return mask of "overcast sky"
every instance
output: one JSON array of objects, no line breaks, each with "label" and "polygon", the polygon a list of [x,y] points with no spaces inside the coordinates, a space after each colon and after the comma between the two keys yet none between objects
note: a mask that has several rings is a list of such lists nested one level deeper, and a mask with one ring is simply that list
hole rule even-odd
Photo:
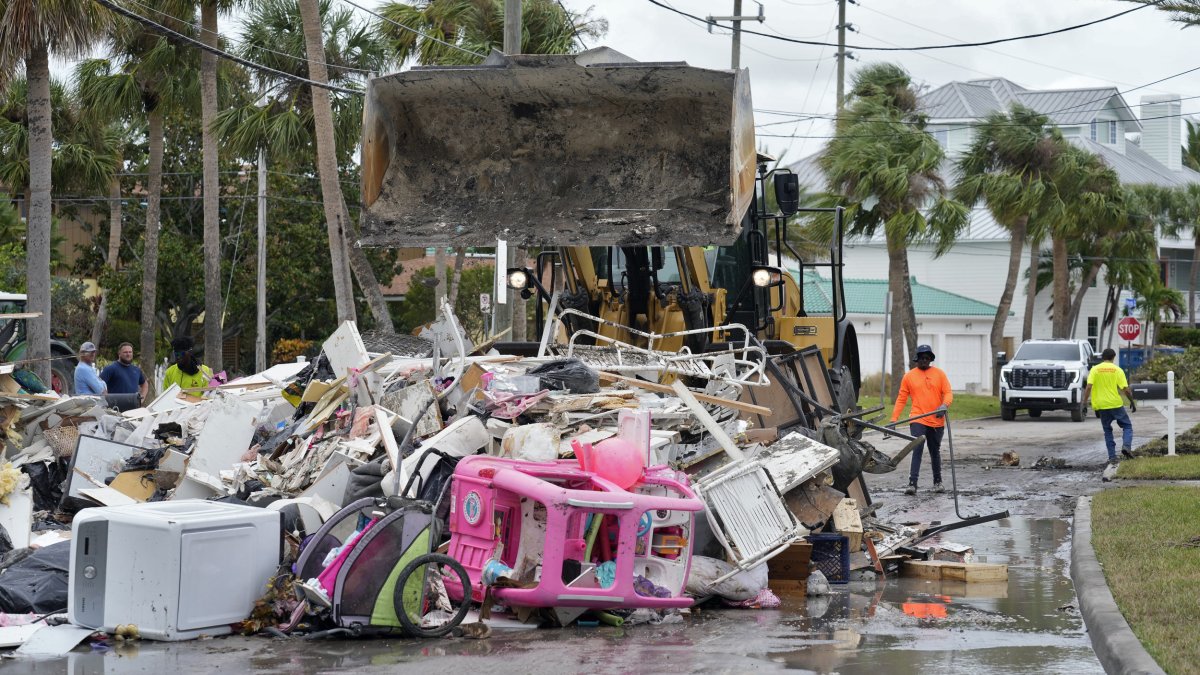
[{"label": "overcast sky", "polygon": [[[936,87],[950,81],[1002,76],[1028,88],[1047,89],[1113,85],[1123,91],[1200,65],[1200,28],[1184,28],[1159,9],[1146,8],[1101,24],[1065,33],[995,46],[921,52],[856,52],[847,66],[847,81],[864,62],[893,61],[905,67],[919,86]],[[1051,30],[1085,22],[1135,7],[1132,3],[1109,0],[860,0],[847,7],[847,20],[858,32],[846,35],[848,44],[902,46],[974,42]],[[731,32],[715,28],[711,35],[705,26],[643,0],[562,0],[575,12],[592,7],[592,16],[608,19],[609,31],[600,42],[641,61],[684,60],[695,67],[730,68]],[[794,44],[743,33],[741,65],[750,71],[755,109],[830,114],[835,110],[835,48]],[[837,1],[833,0],[764,0],[765,23],[743,24],[753,30],[810,40],[836,42]],[[828,121],[808,121],[759,127],[759,145],[791,162],[818,150],[829,132]],[[1199,71],[1128,93],[1125,99],[1136,110],[1143,94],[1200,95]],[[664,0],[671,6],[699,17],[732,15],[733,0]],[[784,121],[789,117],[756,112],[756,124]],[[1200,112],[1200,99],[1182,102],[1184,114]],[[743,0],[743,15],[757,14],[757,3]],[[763,134],[778,134],[797,138],[769,138]]]}]

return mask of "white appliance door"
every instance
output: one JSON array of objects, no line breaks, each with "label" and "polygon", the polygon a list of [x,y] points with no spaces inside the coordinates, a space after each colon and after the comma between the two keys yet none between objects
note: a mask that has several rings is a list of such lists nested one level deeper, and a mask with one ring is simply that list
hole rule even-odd
[{"label": "white appliance door", "polygon": [[265,592],[257,571],[262,565],[253,558],[256,548],[254,544],[255,528],[248,526],[236,526],[203,531],[184,532],[181,537],[181,572],[179,598],[178,630],[192,630],[231,624],[247,618],[252,610],[254,601]]}]

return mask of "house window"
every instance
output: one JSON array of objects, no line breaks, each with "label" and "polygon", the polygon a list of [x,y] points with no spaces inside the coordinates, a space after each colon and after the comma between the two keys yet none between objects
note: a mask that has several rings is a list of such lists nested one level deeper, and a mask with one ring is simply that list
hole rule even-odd
[{"label": "house window", "polygon": [[1108,122],[1109,132],[1109,142],[1115,145],[1117,142],[1117,121],[1113,120]]},{"label": "house window", "polygon": [[1093,351],[1099,351],[1098,347],[1099,331],[1099,322],[1098,317],[1091,316],[1087,318],[1087,338],[1092,347]]},{"label": "house window", "polygon": [[1098,140],[1098,127],[1097,123],[1094,119],[1090,124],[1090,138],[1093,142]]}]

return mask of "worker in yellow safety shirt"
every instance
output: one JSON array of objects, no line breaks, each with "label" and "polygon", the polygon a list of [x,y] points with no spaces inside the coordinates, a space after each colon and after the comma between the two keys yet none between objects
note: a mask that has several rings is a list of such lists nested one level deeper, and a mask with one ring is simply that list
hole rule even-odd
[{"label": "worker in yellow safety shirt", "polygon": [[1124,457],[1133,459],[1131,448],[1133,436],[1133,425],[1125,409],[1121,395],[1124,394],[1130,402],[1131,411],[1137,411],[1124,371],[1113,362],[1117,353],[1111,348],[1106,348],[1101,354],[1102,362],[1090,370],[1083,396],[1090,399],[1091,407],[1099,414],[1110,465],[1118,462],[1112,425],[1115,421],[1122,430],[1123,440],[1121,452]]},{"label": "worker in yellow safety shirt", "polygon": [[166,370],[162,386],[164,390],[177,383],[183,390],[206,388],[212,377],[212,370],[207,366],[200,364],[194,354],[194,342],[191,337],[183,336],[172,341],[175,363]]}]

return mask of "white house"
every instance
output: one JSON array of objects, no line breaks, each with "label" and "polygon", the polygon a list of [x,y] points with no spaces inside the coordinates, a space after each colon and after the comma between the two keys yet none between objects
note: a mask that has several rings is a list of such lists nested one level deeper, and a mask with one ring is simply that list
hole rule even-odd
[{"label": "white house", "polygon": [[[949,153],[943,176],[953,182],[953,161],[970,145],[976,125],[994,110],[1007,110],[1015,101],[1048,116],[1073,144],[1098,155],[1116,171],[1123,183],[1169,186],[1200,182],[1200,174],[1181,165],[1179,96],[1150,96],[1142,98],[1140,121],[1115,87],[1044,91],[1028,90],[1004,78],[949,83],[922,96],[921,105],[929,117],[929,129]],[[970,224],[949,253],[935,259],[931,245],[913,245],[909,250],[910,271],[920,282],[993,306],[999,302],[1007,272],[1010,237],[983,206],[972,209]],[[845,249],[845,278],[886,279],[888,267],[887,249],[881,235],[873,239],[847,239]],[[1074,335],[1091,340],[1096,347],[1107,346],[1108,333],[1100,334],[1106,292],[1102,273],[1097,285],[1086,293]],[[1187,289],[1193,242],[1160,237],[1160,257],[1168,284],[1176,288]],[[1025,278],[1036,253],[1027,246],[1005,331],[1010,353],[1019,341],[1026,301]],[[1035,300],[1033,335],[1040,338],[1051,334],[1050,289],[1044,289]],[[790,166],[806,189],[819,192],[825,185],[813,155]],[[949,343],[950,336],[970,334],[965,327],[931,340]],[[989,348],[981,354],[980,369],[990,369],[992,358]],[[870,366],[870,356],[865,356],[864,372],[878,372]],[[985,377],[983,387],[990,391],[990,377]],[[985,337],[990,330],[990,320],[982,329]],[[969,321],[972,331],[979,328],[977,321]],[[1140,132],[1140,139],[1126,137]]]}]

